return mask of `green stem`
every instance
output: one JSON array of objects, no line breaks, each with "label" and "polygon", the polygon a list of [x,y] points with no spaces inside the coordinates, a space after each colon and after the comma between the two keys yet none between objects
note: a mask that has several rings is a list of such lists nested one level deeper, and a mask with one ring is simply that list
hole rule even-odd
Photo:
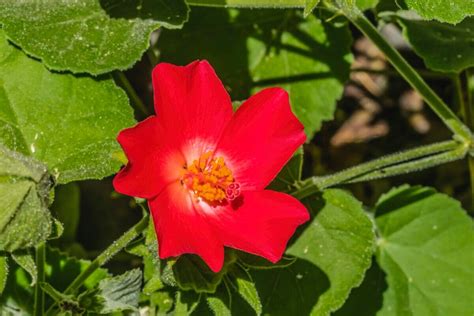
[{"label": "green stem", "polygon": [[140,110],[144,115],[149,116],[150,114],[148,110],[128,80],[123,72],[119,71],[115,71],[114,73],[113,71],[113,76],[115,79],[119,84],[121,86],[125,89],[136,109]]},{"label": "green stem", "polygon": [[228,7],[232,7],[263,8],[305,8],[305,0],[189,0],[186,2],[190,5],[195,6]]},{"label": "green stem", "polygon": [[[349,70],[352,72],[363,72],[376,75],[396,76],[400,76],[400,74],[396,71],[392,69],[376,69],[365,67],[356,67]],[[440,73],[427,70],[423,69],[417,69],[416,71],[423,77],[433,79],[449,79],[451,75],[444,73]]]},{"label": "green stem", "polygon": [[[461,108],[465,121],[469,128],[474,129],[474,69],[470,69],[466,70],[465,74],[466,74],[467,102],[461,102]],[[470,176],[471,190],[471,210],[474,211],[474,140],[473,140],[470,147],[471,152],[468,156],[468,163]],[[462,90],[458,92],[462,94]]]},{"label": "green stem", "polygon": [[[454,140],[428,145],[419,147],[379,158],[336,173],[331,175],[319,177],[312,177],[302,181],[298,184],[298,188],[291,195],[301,199],[329,187],[340,184],[354,182],[363,177],[371,174],[375,176],[374,172],[388,168],[405,162],[416,163],[416,159],[422,159],[437,154],[449,152],[457,149],[461,147],[466,148],[465,144]],[[390,174],[381,171],[381,176],[390,176]],[[425,169],[431,165],[425,165]],[[403,166],[406,168],[407,164]]]},{"label": "green stem", "polygon": [[49,296],[56,302],[58,303],[64,300],[65,299],[65,295],[64,295],[58,291],[48,283],[44,282],[40,284],[45,293]]},{"label": "green stem", "polygon": [[386,57],[393,66],[414,89],[419,92],[426,102],[432,109],[443,121],[450,130],[467,142],[470,142],[471,134],[468,128],[462,122],[444,102],[427,84],[422,78],[404,58],[400,54],[395,48],[391,46],[365,16],[358,9],[353,6],[349,7],[344,4],[339,4],[340,9],[349,20],[363,33],[384,53]]},{"label": "green stem", "polygon": [[465,104],[462,89],[462,85],[460,77],[456,74],[452,74],[452,79],[454,87],[454,100],[457,107],[456,110],[457,113],[460,114],[461,118],[464,118],[464,122],[466,122]]},{"label": "green stem", "polygon": [[37,246],[36,251],[36,255],[37,277],[37,281],[35,286],[34,307],[34,316],[39,316],[44,314],[44,293],[41,285],[45,280],[45,273],[44,269],[45,263],[45,243],[42,243]]},{"label": "green stem", "polygon": [[[132,241],[137,237],[148,227],[149,217],[148,215],[145,215],[139,222],[132,227],[119,238],[115,241],[105,250],[83,271],[78,275],[66,289],[63,293],[66,295],[74,294],[87,279],[93,273],[101,266],[107,262],[116,254],[128,245]],[[47,311],[46,315],[53,315],[54,309],[57,304],[53,304]]]},{"label": "green stem", "polygon": [[449,151],[423,158],[413,161],[403,163],[379,169],[357,178],[348,181],[345,183],[351,183],[367,181],[409,173],[419,171],[439,165],[464,158],[467,152],[467,146],[460,146],[456,148]]}]

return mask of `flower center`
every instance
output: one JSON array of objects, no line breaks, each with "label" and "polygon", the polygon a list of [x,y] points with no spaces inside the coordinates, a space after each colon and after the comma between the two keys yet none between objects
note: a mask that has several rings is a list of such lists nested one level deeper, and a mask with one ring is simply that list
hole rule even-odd
[{"label": "flower center", "polygon": [[240,194],[240,184],[236,183],[231,171],[225,163],[223,157],[214,157],[212,150],[200,155],[199,159],[194,160],[191,165],[184,167],[182,174],[181,182],[199,198],[212,203],[220,203],[226,199],[229,201],[236,199]]}]

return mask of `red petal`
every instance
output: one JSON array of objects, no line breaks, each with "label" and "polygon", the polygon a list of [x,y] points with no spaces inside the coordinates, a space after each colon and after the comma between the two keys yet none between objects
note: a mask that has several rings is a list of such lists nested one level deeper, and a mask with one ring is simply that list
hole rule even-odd
[{"label": "red petal", "polygon": [[220,240],[202,214],[195,209],[188,191],[180,184],[176,183],[170,185],[157,197],[149,202],[157,235],[159,247],[159,254],[162,259],[181,255],[187,253],[195,254],[200,256],[205,261],[212,271],[216,272],[220,271],[223,265],[224,257],[224,247]]},{"label": "red petal", "polygon": [[201,154],[203,150],[213,150],[224,128],[232,116],[232,104],[229,96],[222,83],[207,61],[196,61],[186,66],[178,66],[166,63],[160,63],[153,69],[153,82],[155,109],[158,116],[164,123],[165,128],[173,131],[181,141],[178,145],[182,150],[188,160],[194,159]]},{"label": "red petal", "polygon": [[230,207],[214,208],[207,206],[207,212],[210,222],[219,233],[221,239],[224,245],[264,257],[273,262],[280,260],[285,250],[288,241],[293,234],[298,226],[309,220],[309,214],[305,207],[296,199],[289,195],[274,191],[267,190],[259,191],[243,192],[241,201],[236,200],[239,206]]},{"label": "red petal", "polygon": [[217,154],[225,157],[233,172],[236,179],[242,186],[244,190],[260,190],[266,187],[291,157],[297,148],[304,143],[306,138],[303,126],[291,111],[288,94],[281,88],[270,88],[261,91],[250,98],[240,107],[226,128],[218,146]]},{"label": "red petal", "polygon": [[117,139],[124,150],[129,161],[126,167],[121,170],[115,177],[113,183],[115,190],[124,194],[144,198],[152,198],[159,194],[162,189],[168,184],[173,181],[177,181],[180,176],[180,171],[185,162],[183,155],[180,153],[178,148],[174,148],[172,137],[167,137],[158,117],[152,116],[132,127],[121,131]]}]

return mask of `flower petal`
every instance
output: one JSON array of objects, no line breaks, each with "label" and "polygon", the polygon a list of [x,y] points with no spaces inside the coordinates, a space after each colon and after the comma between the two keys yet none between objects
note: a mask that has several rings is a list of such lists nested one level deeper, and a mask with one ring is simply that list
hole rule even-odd
[{"label": "flower petal", "polygon": [[[221,81],[207,61],[196,61],[186,66],[178,66],[166,63],[160,63],[153,69],[153,82],[155,110],[159,118],[163,120],[165,127],[182,136],[178,138],[183,141],[177,144],[186,155],[195,157],[187,157],[188,161],[194,159],[201,154],[203,150],[213,150],[224,128],[230,120],[233,114],[231,100]],[[208,148],[201,149],[195,154],[196,147],[204,147]]]},{"label": "flower petal", "polygon": [[181,255],[187,253],[195,254],[200,256],[205,261],[212,271],[216,272],[220,271],[223,265],[224,257],[224,247],[220,240],[201,213],[195,209],[188,191],[180,183],[173,183],[167,187],[159,196],[149,202],[150,207],[157,235],[159,247],[159,254],[162,259]]},{"label": "flower petal", "polygon": [[126,167],[121,170],[114,178],[113,183],[115,190],[123,194],[144,198],[152,198],[159,194],[162,189],[171,182],[179,180],[180,175],[180,171],[185,162],[184,158],[178,149],[173,147],[173,143],[174,139],[166,134],[160,122],[161,120],[155,116],[152,116],[130,128],[121,131],[117,139],[121,145],[129,161]]},{"label": "flower petal", "polygon": [[264,257],[272,262],[276,262],[281,259],[289,239],[294,233],[298,226],[309,220],[309,213],[301,202],[289,195],[283,193],[267,190],[262,191],[257,191],[243,192],[242,196],[242,200],[232,207],[223,207],[216,209],[209,206],[206,212],[210,222],[219,234],[224,245]]},{"label": "flower petal", "polygon": [[244,190],[262,190],[271,182],[299,146],[303,144],[306,138],[303,126],[291,111],[288,94],[282,88],[269,88],[259,92],[243,103],[227,126],[218,145],[217,154],[225,157],[226,161],[233,171],[235,177]]}]

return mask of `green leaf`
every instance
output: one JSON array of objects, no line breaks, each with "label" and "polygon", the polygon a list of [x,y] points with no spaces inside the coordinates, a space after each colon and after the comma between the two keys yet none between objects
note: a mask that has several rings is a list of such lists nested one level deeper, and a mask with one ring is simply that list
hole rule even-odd
[{"label": "green leaf", "polygon": [[150,295],[150,303],[154,305],[158,310],[159,314],[157,315],[164,315],[170,311],[172,309],[173,305],[173,299],[169,292],[161,291],[157,291],[159,292],[155,292]]},{"label": "green leaf", "polygon": [[253,309],[257,315],[261,315],[262,311],[262,305],[256,288],[253,280],[250,274],[244,269],[238,265],[234,265],[229,272],[229,277],[232,281],[231,283],[234,288],[240,295]]},{"label": "green leaf", "polygon": [[79,296],[79,304],[89,312],[108,313],[130,310],[137,310],[139,297],[141,286],[142,274],[140,269],[133,269],[121,275],[104,279],[100,281],[98,287]]},{"label": "green leaf", "polygon": [[175,28],[181,26],[187,19],[188,9],[184,0],[146,0],[142,1],[134,0],[127,1],[115,0],[93,0],[73,1],[57,0],[45,2],[6,0],[0,3],[0,21],[9,39],[19,46],[30,55],[41,59],[50,69],[59,70],[69,70],[76,73],[87,72],[96,75],[105,73],[117,69],[128,69],[137,61],[148,47],[151,32],[161,26]]},{"label": "green leaf", "polygon": [[330,287],[318,300],[317,304],[311,312],[316,315],[327,315],[341,307],[353,287],[357,287],[362,281],[366,271],[370,266],[373,253],[375,240],[373,223],[365,213],[360,202],[349,194],[341,190],[332,189],[324,192],[321,199],[315,197],[313,201],[308,201],[311,211],[318,211],[316,217],[305,230],[293,245],[288,248],[287,253],[306,260],[318,266],[329,277]]},{"label": "green leaf", "polygon": [[356,4],[359,9],[364,10],[370,9],[376,7],[376,6],[379,2],[379,0],[356,0]]},{"label": "green leaf", "polygon": [[51,230],[51,217],[49,212],[45,206],[34,182],[26,180],[4,183],[0,182],[0,250],[4,250],[10,252],[31,247],[45,241],[50,234]]},{"label": "green leaf", "polygon": [[322,294],[328,291],[330,285],[329,280],[325,273],[312,263],[302,259],[297,259],[289,266],[284,268],[251,271],[252,276],[260,298],[262,303],[263,315],[275,315],[279,316],[294,315],[325,315],[312,313],[313,308],[317,303]]},{"label": "green leaf", "polygon": [[321,1],[319,0],[307,0],[305,1],[304,16],[307,17],[308,17],[319,3]]},{"label": "green leaf", "polygon": [[122,163],[112,157],[121,150],[115,139],[119,130],[134,124],[133,114],[125,93],[115,85],[113,81],[107,77],[96,79],[83,76],[78,77],[68,74],[51,73],[39,62],[27,57],[19,50],[8,43],[2,31],[0,32],[0,142],[11,149],[33,157],[45,164],[60,184],[83,179],[100,179],[117,171]]},{"label": "green leaf", "polygon": [[235,100],[244,100],[265,86],[281,86],[289,92],[293,110],[305,127],[306,134],[310,137],[319,130],[323,121],[332,119],[337,99],[341,97],[344,83],[348,78],[352,56],[350,52],[351,36],[346,23],[336,26],[319,20],[313,16],[304,19],[299,12],[291,10],[242,10],[204,9],[193,8],[190,20],[181,31],[165,30],[160,37],[162,61],[184,64],[197,58],[209,60]]},{"label": "green leaf", "polygon": [[[319,130],[323,121],[332,119],[336,106],[336,102],[342,95],[344,83],[348,78],[352,56],[350,52],[351,35],[346,24],[339,26],[324,22],[311,15],[304,22],[287,14],[285,24],[274,24],[271,29],[264,30],[248,41],[250,61],[250,70],[255,86],[270,86],[277,85],[282,87],[289,93],[293,111],[305,127],[305,131],[309,139]],[[276,33],[281,27],[285,27],[281,33]],[[260,89],[255,88],[254,92]]]},{"label": "green leaf", "polygon": [[406,185],[392,190],[381,197],[375,208],[377,216],[376,221],[380,235],[378,246],[377,260],[387,275],[388,290],[384,294],[383,306],[379,315],[472,315],[474,311],[474,288],[473,283],[474,273],[470,267],[474,266],[474,234],[472,220],[461,207],[459,202],[443,194],[438,193],[432,189],[418,186],[410,187]]},{"label": "green leaf", "polygon": [[191,315],[200,303],[201,295],[197,295],[196,293],[190,291],[188,292],[177,291],[176,294],[175,307],[174,311],[172,315],[175,316],[184,316]]},{"label": "green leaf", "polygon": [[51,233],[52,229],[52,223],[50,213],[47,209],[49,205],[49,192],[52,184],[46,166],[32,158],[10,150],[0,144],[0,250],[5,250],[11,252],[21,249],[32,247],[46,240]]},{"label": "green leaf", "polygon": [[378,310],[382,307],[383,293],[387,287],[385,280],[385,275],[376,262],[375,257],[372,258],[372,266],[367,271],[364,279],[360,286],[352,290],[349,297],[341,308],[331,315],[338,316],[351,316],[355,315],[374,316],[376,315]]},{"label": "green leaf", "polygon": [[416,53],[422,57],[427,67],[442,72],[459,72],[470,67],[474,66],[474,54],[472,53],[474,49],[474,17],[467,18],[457,25],[452,25],[435,21],[426,21],[422,20],[412,12],[406,11],[402,11],[395,15],[397,21],[403,26],[403,34],[410,43]]},{"label": "green leaf", "polygon": [[181,255],[173,266],[173,272],[177,283],[182,290],[193,290],[198,293],[214,293],[217,287],[221,282],[223,277],[227,272],[228,267],[232,265],[236,261],[237,257],[230,251],[226,251],[225,256],[225,260],[223,268],[218,273],[214,273],[201,258],[196,255]]},{"label": "green leaf", "polygon": [[444,0],[405,0],[405,2],[409,8],[416,11],[419,15],[428,20],[435,19],[439,21],[454,24],[461,22],[466,16],[474,15],[474,2],[467,0],[452,0],[448,1]]},{"label": "green leaf", "polygon": [[12,253],[12,259],[31,276],[31,281],[30,286],[34,286],[36,284],[37,280],[37,269],[35,261],[31,252],[24,250],[20,251],[16,251]]},{"label": "green leaf", "polygon": [[3,292],[8,278],[9,268],[8,263],[8,259],[6,255],[0,255],[0,297]]},{"label": "green leaf", "polygon": [[261,271],[252,274],[256,283],[263,305],[263,314],[282,315],[328,315],[340,307],[348,296],[352,288],[356,287],[362,282],[365,272],[369,267],[374,249],[374,238],[373,225],[369,217],[365,214],[361,204],[349,194],[341,190],[327,190],[320,196],[315,196],[304,201],[316,216],[292,245],[288,248],[287,253],[298,258],[296,262],[284,269]]},{"label": "green leaf", "polygon": [[61,237],[61,241],[67,243],[73,243],[76,239],[77,228],[79,223],[80,209],[80,190],[77,183],[69,183],[69,184],[56,187],[54,203],[52,204],[51,209],[57,218],[63,223],[64,229]]},{"label": "green leaf", "polygon": [[[63,292],[67,287],[75,278],[79,274],[86,269],[92,263],[88,260],[78,259],[70,256],[54,248],[47,247],[46,250],[47,250],[46,254],[47,264],[45,268],[46,276],[46,281],[55,288]],[[88,277],[83,286],[87,289],[93,289],[100,281],[108,276],[107,270],[99,267],[92,275]]]},{"label": "green leaf", "polygon": [[227,305],[219,298],[214,296],[208,296],[207,298],[207,302],[209,307],[215,316],[232,316],[231,311]]}]

